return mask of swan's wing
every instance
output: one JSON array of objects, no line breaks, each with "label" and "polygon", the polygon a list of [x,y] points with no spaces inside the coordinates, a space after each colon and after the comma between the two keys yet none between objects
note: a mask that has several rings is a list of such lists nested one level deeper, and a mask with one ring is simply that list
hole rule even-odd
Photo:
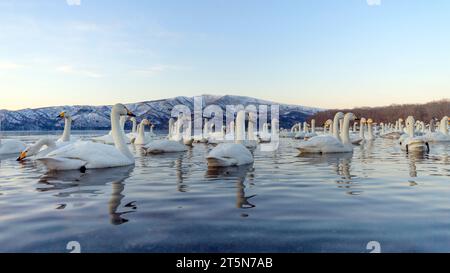
[{"label": "swan's wing", "polygon": [[341,142],[336,138],[333,136],[325,136],[321,135],[323,136],[317,136],[312,138],[307,141],[303,142],[300,143],[298,149],[302,152],[328,152],[333,149],[336,149],[336,147],[341,147],[343,146]]},{"label": "swan's wing", "polygon": [[[47,158],[62,160],[77,160],[87,163],[83,166],[87,168],[104,168],[130,165],[130,159],[129,159],[113,146],[109,145],[91,142],[82,142],[80,141],[60,148],[49,153],[42,161],[45,162]],[[73,166],[73,162],[69,161],[64,161],[71,163],[67,165],[68,169]]]},{"label": "swan's wing", "polygon": [[211,150],[207,157],[209,162],[213,162],[214,160],[219,161],[215,164],[222,162],[223,166],[244,165],[253,163],[254,159],[251,153],[244,145],[231,143],[222,143],[217,146]]},{"label": "swan's wing", "polygon": [[163,153],[176,152],[182,152],[187,150],[187,147],[183,144],[180,143],[176,141],[166,140],[156,140],[151,142],[143,148],[149,152],[159,152]]}]

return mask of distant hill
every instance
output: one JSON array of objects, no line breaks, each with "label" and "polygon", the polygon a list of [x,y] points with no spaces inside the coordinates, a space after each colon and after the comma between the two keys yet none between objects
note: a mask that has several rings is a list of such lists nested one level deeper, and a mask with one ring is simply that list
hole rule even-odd
[{"label": "distant hill", "polygon": [[[1,130],[61,130],[64,125],[63,121],[56,118],[60,112],[65,111],[71,114],[74,120],[73,129],[80,130],[106,130],[110,129],[110,116],[111,106],[88,106],[61,106],[19,110],[18,111],[0,110],[0,120]],[[280,127],[289,128],[296,122],[303,121],[322,109],[295,105],[281,104],[249,97],[224,95],[225,96],[202,95],[202,99],[204,107],[212,104],[219,105],[225,111],[227,105],[256,105],[254,106],[276,104],[280,105]],[[181,97],[128,104],[126,106],[138,116],[138,120],[147,118],[155,124],[157,129],[167,129],[168,122],[173,107],[181,104],[189,107],[193,113],[194,97]],[[129,129],[131,124],[127,122],[127,128]]]},{"label": "distant hill", "polygon": [[307,119],[307,120],[316,119],[317,124],[321,125],[328,119],[332,119],[337,111],[341,111],[345,113],[348,112],[353,112],[358,117],[372,118],[376,122],[392,122],[401,118],[405,119],[406,117],[410,115],[414,116],[416,120],[429,121],[433,118],[441,119],[442,117],[446,115],[450,116],[450,101],[448,98],[443,100],[435,101],[424,104],[409,104],[393,105],[381,107],[363,107],[351,109],[334,109],[318,112]]}]

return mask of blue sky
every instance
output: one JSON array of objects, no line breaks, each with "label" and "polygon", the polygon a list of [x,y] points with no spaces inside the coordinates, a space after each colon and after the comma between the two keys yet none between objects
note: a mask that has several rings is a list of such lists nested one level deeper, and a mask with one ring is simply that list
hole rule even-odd
[{"label": "blue sky", "polygon": [[129,0],[81,0],[80,5],[68,5],[67,0],[0,0],[0,108],[15,109],[54,105],[77,104],[109,104],[117,102],[135,102],[183,95],[216,94],[247,95],[281,102],[330,108],[424,102],[450,97],[450,15],[450,0],[381,0],[380,5],[369,5],[366,0],[160,0]]}]

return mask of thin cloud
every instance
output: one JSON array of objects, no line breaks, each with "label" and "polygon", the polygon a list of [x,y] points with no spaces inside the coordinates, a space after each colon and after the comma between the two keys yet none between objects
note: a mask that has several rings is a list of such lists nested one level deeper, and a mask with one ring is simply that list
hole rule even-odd
[{"label": "thin cloud", "polygon": [[66,0],[67,5],[72,6],[80,6],[81,4],[81,0]]},{"label": "thin cloud", "polygon": [[371,6],[377,6],[381,5],[381,0],[366,0],[368,5]]},{"label": "thin cloud", "polygon": [[25,66],[21,64],[15,63],[14,62],[0,61],[0,70],[16,70],[22,68],[26,67]]},{"label": "thin cloud", "polygon": [[84,76],[92,78],[100,78],[104,76],[102,75],[97,73],[89,70],[85,70],[75,69],[73,66],[69,65],[64,65],[57,68],[57,71],[62,73],[76,75]]},{"label": "thin cloud", "polygon": [[176,71],[187,70],[188,68],[183,66],[173,65],[155,65],[150,67],[139,69],[133,70],[132,73],[135,74],[146,76],[152,76],[160,74],[165,72],[172,71]]}]

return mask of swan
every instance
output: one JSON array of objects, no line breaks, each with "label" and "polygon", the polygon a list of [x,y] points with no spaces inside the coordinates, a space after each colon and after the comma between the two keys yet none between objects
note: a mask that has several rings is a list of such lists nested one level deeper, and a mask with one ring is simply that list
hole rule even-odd
[{"label": "swan", "polygon": [[[114,139],[112,129],[108,134],[103,136],[92,138],[91,140],[94,142],[112,145],[116,144]],[[127,117],[125,116],[121,116],[119,120],[119,124],[118,129],[123,135],[124,136],[123,138],[126,144],[131,144],[131,141],[125,134],[124,128]]]},{"label": "swan", "polygon": [[52,151],[71,143],[71,131],[72,117],[65,112],[61,112],[58,116],[58,118],[63,118],[65,121],[65,125],[63,135],[56,141],[50,138],[45,138],[41,139],[34,144],[27,147],[23,150],[17,159],[17,161],[21,161],[29,157],[33,157],[38,158],[42,157],[46,155]]},{"label": "swan", "polygon": [[245,112],[242,110],[238,112],[236,119],[236,136],[235,143],[222,143],[217,146],[210,151],[206,158],[208,163],[208,167],[223,167],[238,166],[252,164],[254,161],[253,155],[251,153],[242,143],[244,139],[245,135]]},{"label": "swan", "polygon": [[64,130],[62,135],[57,141],[58,143],[63,142],[70,142],[71,140],[71,126],[73,121],[71,115],[66,113],[67,112],[61,112],[58,116],[58,118],[60,118],[64,119],[65,123]]},{"label": "swan", "polygon": [[[256,118],[252,112],[249,112],[248,124],[247,133],[247,140],[243,143],[247,149],[253,150],[257,148],[258,142],[257,144],[257,139],[255,135],[256,122]],[[244,122],[244,126],[245,128],[245,124]]]},{"label": "swan", "polygon": [[317,136],[317,134],[315,130],[315,121],[316,123],[315,119],[312,119],[311,122],[311,132],[306,133],[304,137],[306,139],[307,139]]},{"label": "swan", "polygon": [[370,118],[369,118],[366,123],[367,123],[368,133],[367,138],[366,136],[366,140],[374,140],[375,138],[373,131],[373,126],[372,128],[373,120]]},{"label": "swan", "polygon": [[268,127],[268,123],[264,123],[263,126],[262,132],[259,133],[259,142],[261,143],[265,143],[270,142],[271,138]]},{"label": "swan", "polygon": [[132,122],[132,131],[126,135],[130,140],[131,143],[135,143],[134,142],[138,136],[137,123],[137,121],[135,117],[131,117],[130,119]]},{"label": "swan", "polygon": [[[329,135],[316,136],[312,138],[307,141],[300,143],[300,145],[297,149],[302,153],[337,153],[352,152],[353,148],[349,136],[349,130],[350,120],[355,120],[356,118],[353,113],[348,113],[344,115],[342,112],[337,112],[334,118],[333,125],[333,136]],[[342,118],[344,119],[343,126],[343,131],[341,135],[339,132],[339,122]]]},{"label": "swan", "polygon": [[[449,119],[448,116],[444,116],[440,122],[439,131],[434,132],[430,132],[427,134],[425,136],[426,141],[433,142],[449,142],[450,140],[450,136],[448,130],[448,123]],[[430,128],[432,128],[432,124],[430,121]]]},{"label": "swan", "polygon": [[[366,120],[365,118],[361,118],[359,121],[360,123],[359,132],[359,136],[356,132],[356,131],[350,135],[350,140],[352,144],[357,145],[361,144],[364,141],[365,137],[364,131],[365,129]],[[354,122],[354,127],[357,122]]]},{"label": "swan", "polygon": [[145,133],[145,126],[150,126],[151,124],[147,119],[143,119],[139,125],[138,130],[138,135],[135,140],[134,143],[136,145],[144,145],[148,144],[151,140],[151,137],[147,136]]},{"label": "swan", "polygon": [[415,120],[414,122],[414,117],[410,116],[409,116],[406,121],[406,127],[407,133],[403,135],[400,139],[399,143],[401,147],[401,149],[406,151],[407,152],[422,152],[426,151],[429,152],[429,144],[424,139],[424,137],[419,137],[415,136],[414,128]]},{"label": "swan", "polygon": [[37,159],[41,162],[51,171],[76,170],[84,171],[87,169],[93,169],[117,167],[132,165],[134,164],[134,157],[126,145],[125,136],[123,133],[123,126],[121,129],[120,116],[135,116],[122,104],[117,104],[112,107],[111,114],[111,131],[115,146],[87,141],[78,141],[57,149],[51,152],[44,157]]},{"label": "swan", "polygon": [[[308,133],[308,126],[306,122],[303,122],[303,130],[300,131],[296,133],[295,137],[293,138],[298,139],[304,139],[305,137]],[[299,129],[301,129],[301,125],[300,123]]]},{"label": "swan", "polygon": [[182,143],[183,141],[180,131],[181,127],[181,123],[179,122],[174,123],[172,118],[169,122],[169,128],[169,134],[168,139],[156,140],[150,142],[150,143],[143,147],[144,151],[148,154],[159,154],[166,153],[183,152],[187,151],[187,146]]}]

